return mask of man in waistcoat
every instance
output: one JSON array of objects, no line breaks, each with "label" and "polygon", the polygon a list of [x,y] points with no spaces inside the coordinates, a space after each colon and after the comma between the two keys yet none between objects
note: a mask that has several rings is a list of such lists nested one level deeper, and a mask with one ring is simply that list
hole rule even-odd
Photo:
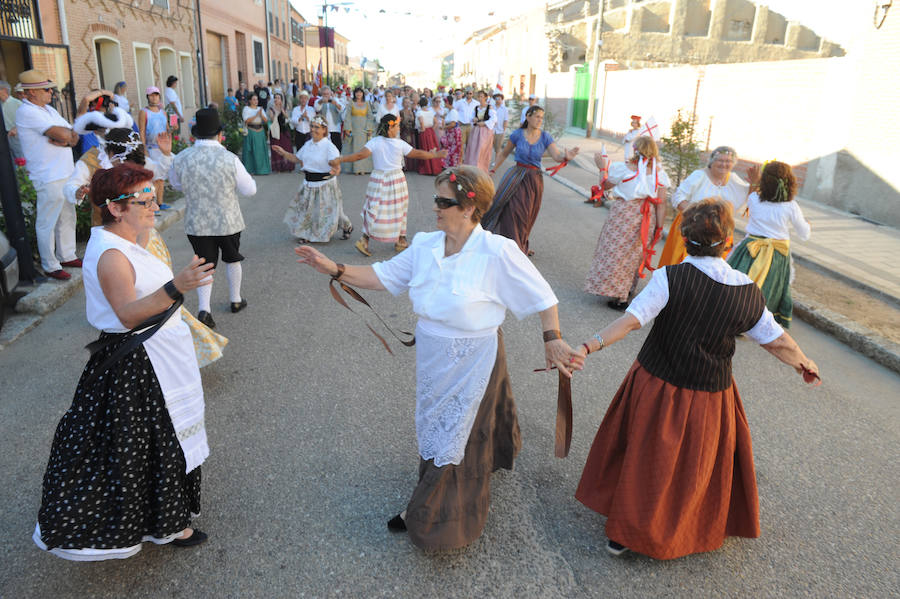
[{"label": "man in waistcoat", "polygon": [[[222,127],[217,110],[207,108],[196,111],[196,123],[190,130],[196,141],[193,146],[178,153],[175,157],[169,177],[170,182],[175,189],[183,191],[186,205],[184,220],[185,231],[196,255],[216,265],[220,255],[226,266],[226,276],[229,287],[231,312],[235,314],[247,306],[247,300],[241,296],[242,262],[244,258],[240,253],[240,235],[245,226],[237,195],[252,196],[257,192],[256,184],[237,156],[227,150],[220,142]],[[215,327],[210,305],[212,286],[212,281],[198,288],[199,309],[198,320],[210,328]]]}]

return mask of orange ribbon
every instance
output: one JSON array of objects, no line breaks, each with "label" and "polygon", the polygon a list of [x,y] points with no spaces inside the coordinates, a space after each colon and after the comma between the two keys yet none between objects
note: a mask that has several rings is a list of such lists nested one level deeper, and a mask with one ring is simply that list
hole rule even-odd
[{"label": "orange ribbon", "polygon": [[648,245],[650,217],[652,206],[660,204],[663,201],[657,197],[648,197],[644,197],[640,210],[642,217],[640,230],[642,247],[642,261],[638,273],[639,278],[645,278],[644,270],[653,271],[654,269],[651,265],[651,260],[655,253],[654,247],[659,240],[662,231],[662,227],[656,227],[652,241]]}]

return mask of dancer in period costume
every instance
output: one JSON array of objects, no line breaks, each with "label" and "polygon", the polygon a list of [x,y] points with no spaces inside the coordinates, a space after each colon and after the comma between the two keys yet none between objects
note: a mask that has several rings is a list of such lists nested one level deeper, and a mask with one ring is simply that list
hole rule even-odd
[{"label": "dancer in period costume", "polygon": [[490,170],[491,156],[493,145],[494,135],[493,130],[497,120],[496,109],[490,106],[486,92],[478,91],[478,105],[473,110],[472,129],[464,154],[463,164],[475,166],[487,172]]},{"label": "dancer in period costume", "polygon": [[[710,156],[707,167],[695,171],[683,180],[671,197],[671,204],[678,211],[670,229],[658,265],[658,267],[680,263],[687,254],[685,248],[684,241],[680,233],[681,215],[688,206],[709,197],[720,197],[732,204],[735,214],[739,214],[746,204],[750,186],[732,170],[737,163],[737,156],[733,147],[721,146],[713,150]],[[731,240],[727,245],[731,246]]]},{"label": "dancer in period costume", "polygon": [[[344,133],[349,136],[344,149],[345,154],[351,154],[362,150],[371,137],[375,127],[373,112],[369,103],[365,101],[362,88],[355,88],[353,101],[349,104],[348,117],[344,122]],[[370,174],[373,169],[372,159],[365,159],[354,163],[347,170],[357,175]]]},{"label": "dancer in period costume", "polygon": [[329,161],[339,158],[340,153],[329,138],[327,124],[321,116],[315,116],[311,124],[311,140],[293,155],[282,151],[283,158],[293,163],[299,163],[304,173],[305,179],[301,184],[296,195],[289,205],[284,220],[292,234],[302,243],[313,242],[328,242],[339,227],[342,231],[342,239],[348,239],[353,229],[351,222],[344,213],[341,191],[336,177],[340,171],[340,166],[330,166]]},{"label": "dancer in period costume", "polygon": [[[423,96],[420,100],[420,108],[416,115],[417,139],[418,149],[428,152],[439,148],[438,140],[435,130],[435,113],[429,105],[429,101],[427,97]],[[419,160],[418,173],[424,175],[438,175],[442,170],[442,159],[437,158],[429,160]]]},{"label": "dancer in period costume", "polygon": [[290,128],[290,116],[284,103],[284,96],[277,92],[273,96],[273,101],[267,109],[267,119],[269,123],[270,159],[271,169],[276,172],[289,172],[293,170],[293,164],[283,158],[274,148],[279,147],[291,153],[293,147]]},{"label": "dancer in period costume", "polygon": [[634,149],[633,145],[635,140],[640,136],[641,118],[639,115],[631,115],[631,128],[623,137],[623,144],[626,163],[633,158],[634,153]]},{"label": "dancer in period costume", "polygon": [[[90,181],[96,171],[127,163],[142,167],[153,173],[152,183],[165,182],[175,156],[171,152],[171,136],[166,132],[158,133],[159,162],[148,157],[137,133],[127,128],[112,128],[103,134],[94,160],[86,161],[87,153],[76,164],[76,169],[66,184],[65,191],[70,201],[78,203],[90,196]],[[228,342],[227,338],[214,332],[199,321],[184,306],[180,308],[182,318],[191,330],[198,364],[201,368],[219,359]],[[169,251],[160,234],[154,228],[149,231],[145,246],[148,251],[171,268],[171,259]],[[93,205],[92,224],[96,226],[102,225],[102,212],[100,206]]]},{"label": "dancer in period costume", "polygon": [[90,347],[92,354],[78,384],[72,404],[57,426],[43,483],[41,506],[33,538],[39,547],[67,559],[85,561],[126,558],[137,553],[145,541],[186,546],[201,544],[208,536],[190,526],[191,518],[200,512],[201,465],[209,454],[204,424],[204,397],[191,334],[177,312],[183,293],[204,283],[212,273],[212,265],[196,257],[177,275],[143,247],[158,209],[151,184],[153,172],[131,164],[123,164],[96,173],[91,182],[91,201],[102,208],[103,227],[94,227],[85,254],[83,270],[88,322],[102,333]]},{"label": "dancer in period costume", "polygon": [[406,235],[407,213],[409,196],[407,182],[401,168],[403,157],[427,159],[441,158],[446,155],[446,150],[428,152],[415,149],[399,137],[401,119],[389,113],[381,119],[376,134],[361,151],[331,161],[332,166],[372,157],[374,166],[367,188],[362,214],[362,235],[355,245],[356,249],[370,257],[369,240],[394,243],[395,250],[400,252],[408,246]]},{"label": "dancer in period costume", "polygon": [[490,205],[494,186],[484,172],[465,166],[446,170],[436,178],[435,210],[437,231],[416,235],[409,249],[388,261],[366,266],[340,266],[308,245],[295,249],[300,261],[345,283],[369,289],[386,289],[395,296],[407,291],[419,320],[416,329],[416,429],[419,457],[419,481],[405,509],[387,523],[391,532],[407,531],[412,542],[424,550],[446,550],[469,545],[481,535],[489,511],[491,473],[500,468],[510,469],[522,444],[508,375],[503,337],[499,329],[508,308],[518,317],[539,312],[544,333],[546,363],[571,377],[567,346],[558,331],[557,299],[542,276],[509,239],[484,231],[479,224],[481,214]]},{"label": "dancer in period costume", "polygon": [[[417,138],[415,112],[412,102],[409,98],[404,98],[400,112],[400,121],[399,138],[415,149],[417,146]],[[418,168],[418,162],[412,157],[408,157],[403,160],[402,170],[415,172]]]},{"label": "dancer in period costume", "polygon": [[462,138],[458,112],[453,106],[449,96],[446,101],[447,107],[443,124],[444,129],[441,141],[441,147],[447,151],[447,155],[442,159],[442,165],[446,168],[457,166],[460,164],[462,151]]},{"label": "dancer in period costume", "polygon": [[635,141],[633,158],[626,163],[618,162],[609,165],[609,176],[604,185],[609,191],[607,205],[610,211],[600,234],[590,270],[585,283],[585,291],[597,295],[609,297],[608,307],[621,311],[625,309],[639,278],[643,278],[643,268],[649,268],[654,246],[661,234],[665,211],[665,194],[670,182],[659,161],[657,146],[651,137],[643,136]]},{"label": "dancer in period costume", "polygon": [[509,120],[509,112],[504,102],[504,98],[503,94],[498,92],[493,95],[494,103],[495,101],[494,110],[496,115],[496,119],[493,131],[493,152],[494,162],[491,167],[495,168],[499,166],[496,161],[501,154],[506,130]]},{"label": "dancer in period costume", "polygon": [[[215,266],[220,256],[225,263],[229,290],[231,313],[237,313],[247,306],[247,301],[241,294],[243,256],[240,252],[240,235],[245,227],[237,195],[250,196],[256,194],[256,184],[239,159],[218,142],[223,128],[216,109],[202,109],[196,112],[196,122],[191,131],[196,140],[194,145],[176,155],[169,178],[175,190],[183,190],[186,206],[184,218],[185,232],[196,254]],[[211,282],[198,288],[199,320],[211,329],[215,327],[210,305],[212,286]]]},{"label": "dancer in period costume", "polygon": [[[542,130],[544,110],[536,105],[528,109],[526,118],[521,127],[512,133],[496,163],[500,166],[514,149],[515,166],[507,170],[497,188],[493,203],[482,219],[482,225],[485,229],[512,239],[517,243],[522,251],[529,255],[529,235],[539,213],[542,201],[543,183],[541,160],[546,151],[556,162],[563,163],[572,159],[579,153],[577,148],[563,150],[557,147],[550,134]],[[496,168],[491,170],[492,175]]]},{"label": "dancer in period costume", "polygon": [[610,404],[590,450],[575,498],[606,517],[607,550],[617,555],[629,549],[657,559],[671,559],[720,547],[726,536],[759,537],[759,509],[750,430],[730,367],[737,335],[745,334],[812,383],[818,379],[818,368],[774,320],[758,287],[745,275],[729,267],[721,256],[733,226],[730,205],[713,197],[686,209],[681,230],[688,242],[689,257],[681,264],[659,269],[623,315],[584,344],[570,357],[577,366],[583,357],[617,341],[656,318],[643,347]]},{"label": "dancer in period costume", "polygon": [[309,104],[309,93],[304,90],[300,92],[298,104],[292,109],[291,116],[291,123],[295,131],[294,138],[294,146],[298,151],[310,138],[310,122],[315,116],[315,111]]},{"label": "dancer in period costume", "polygon": [[259,105],[259,96],[255,93],[250,96],[249,104],[242,109],[242,118],[247,133],[243,139],[241,160],[247,172],[253,175],[268,175],[271,171],[270,151],[268,147],[266,130],[268,123],[265,109]]},{"label": "dancer in period costume", "polygon": [[735,249],[728,259],[729,264],[735,269],[745,273],[761,288],[767,306],[781,326],[789,329],[792,317],[790,230],[791,225],[802,240],[809,240],[811,229],[794,197],[797,189],[797,183],[789,165],[782,162],[773,161],[766,164],[760,177],[758,193],[751,193],[748,200],[749,208],[749,220],[746,227],[747,236]]}]

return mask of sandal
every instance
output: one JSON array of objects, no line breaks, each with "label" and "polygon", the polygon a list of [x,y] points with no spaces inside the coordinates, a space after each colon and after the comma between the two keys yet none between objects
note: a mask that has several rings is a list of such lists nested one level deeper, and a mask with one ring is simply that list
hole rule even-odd
[{"label": "sandal", "polygon": [[368,240],[364,235],[353,245],[359,252],[368,257],[371,257],[372,255],[368,248]]},{"label": "sandal", "polygon": [[399,236],[398,241],[394,244],[394,248],[397,253],[401,252],[407,248],[408,248],[409,244],[405,236]]},{"label": "sandal", "polygon": [[350,225],[344,230],[343,231],[341,239],[344,240],[349,239],[353,231],[353,227],[354,226]]}]

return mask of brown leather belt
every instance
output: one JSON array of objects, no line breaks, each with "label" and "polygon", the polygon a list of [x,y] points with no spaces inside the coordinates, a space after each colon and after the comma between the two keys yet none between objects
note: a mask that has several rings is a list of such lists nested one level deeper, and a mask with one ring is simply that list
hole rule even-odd
[{"label": "brown leather belt", "polygon": [[559,375],[557,408],[555,438],[555,456],[559,458],[564,458],[568,455],[570,448],[572,436],[573,420],[573,411],[571,391],[571,379],[560,372]]}]

